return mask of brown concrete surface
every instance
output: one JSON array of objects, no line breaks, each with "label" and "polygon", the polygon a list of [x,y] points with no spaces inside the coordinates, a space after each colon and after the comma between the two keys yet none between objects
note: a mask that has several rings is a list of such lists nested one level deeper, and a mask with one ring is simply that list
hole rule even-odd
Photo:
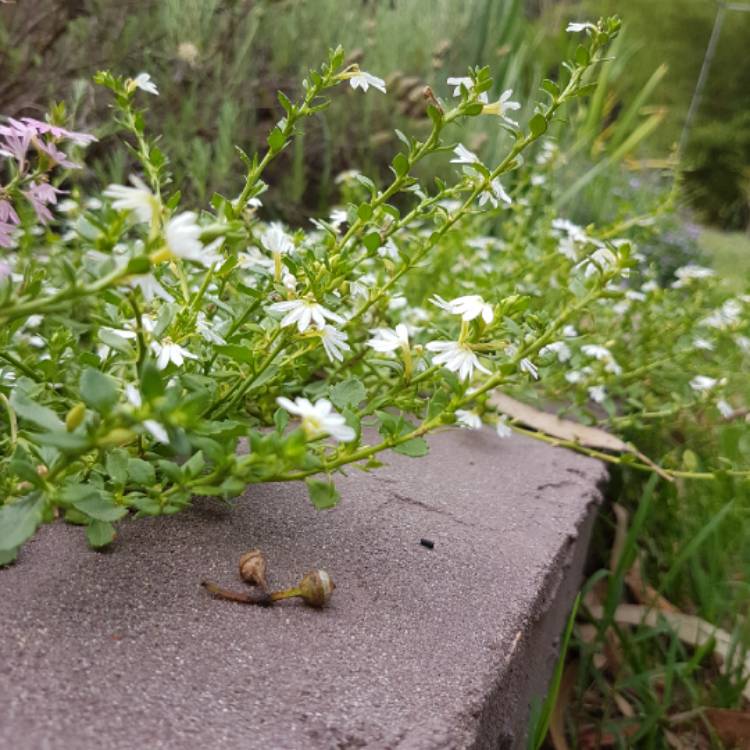
[{"label": "brown concrete surface", "polygon": [[[11,568],[0,570],[0,748],[11,750],[252,749],[395,748],[399,750],[519,747],[523,742],[531,695],[543,693],[555,659],[555,648],[580,578],[587,540],[605,474],[601,463],[520,437],[500,441],[492,432],[451,431],[432,437],[429,458],[388,457],[388,466],[369,476],[355,470],[338,484],[344,501],[336,509],[317,513],[308,503],[304,486],[253,486],[232,510],[214,501],[199,501],[194,509],[174,517],[123,522],[111,552],[104,554],[87,549],[82,529],[59,524],[42,529]],[[338,585],[329,608],[313,611],[295,600],[266,609],[213,600],[198,584],[206,577],[241,590],[236,567],[241,552],[258,545],[267,553],[271,586],[290,586],[304,571],[319,566],[328,570]],[[434,540],[434,550],[420,545],[422,536]]]}]

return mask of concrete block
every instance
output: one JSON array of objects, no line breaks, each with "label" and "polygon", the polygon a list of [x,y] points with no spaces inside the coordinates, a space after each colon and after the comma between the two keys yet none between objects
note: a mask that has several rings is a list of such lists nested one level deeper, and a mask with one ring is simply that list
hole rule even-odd
[{"label": "concrete block", "polygon": [[[0,746],[16,750],[246,749],[391,748],[414,750],[522,747],[532,695],[543,695],[556,657],[559,637],[581,578],[588,538],[606,473],[600,462],[518,436],[502,441],[490,431],[451,430],[431,437],[428,458],[386,457],[388,466],[368,475],[355,469],[337,481],[343,500],[337,508],[319,513],[310,506],[303,485],[254,486],[230,508],[216,501],[198,500],[192,509],[174,517],[123,522],[109,553],[88,550],[82,530],[61,523],[46,527],[22,550],[17,564],[0,572]],[[291,586],[307,570],[322,566],[338,585],[328,608],[316,612],[294,599],[266,609],[213,600],[198,584],[205,577],[241,591],[236,565],[241,553],[256,546],[267,554],[271,587]],[[423,537],[435,543],[431,550],[419,543]]]}]

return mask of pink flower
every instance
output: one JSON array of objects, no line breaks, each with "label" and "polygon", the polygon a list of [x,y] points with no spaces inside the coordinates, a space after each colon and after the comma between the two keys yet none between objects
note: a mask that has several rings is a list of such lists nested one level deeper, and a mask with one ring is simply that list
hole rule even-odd
[{"label": "pink flower", "polygon": [[50,142],[45,142],[44,140],[34,137],[32,141],[38,151],[42,152],[48,156],[55,164],[66,168],[79,169],[81,166],[69,160],[66,154],[57,148],[55,144]]},{"label": "pink flower", "polygon": [[28,117],[23,117],[22,121],[27,127],[32,128],[38,135],[50,134],[55,138],[68,140],[78,145],[85,146],[92,142],[97,141],[96,137],[90,134],[68,130],[61,127],[57,126]]},{"label": "pink flower", "polygon": [[4,139],[0,143],[0,154],[17,160],[19,166],[19,170],[23,171],[25,158],[32,138],[35,134],[33,130],[19,121],[9,118],[9,126],[4,126],[0,125],[0,136]]},{"label": "pink flower", "polygon": [[78,166],[67,158],[67,155],[56,147],[54,140],[68,140],[78,145],[84,146],[97,139],[92,135],[73,131],[26,117],[19,120],[9,117],[6,125],[0,125],[0,135],[3,139],[0,143],[0,154],[17,159],[20,171],[23,171],[27,152],[30,144],[33,144],[38,151],[47,155],[55,164],[68,168],[78,168]]},{"label": "pink flower", "polygon": [[[15,228],[13,224],[0,221],[0,247],[9,248],[14,245],[11,235]],[[3,275],[0,269],[0,279]]]},{"label": "pink flower", "polygon": [[47,207],[48,204],[56,205],[57,201],[57,195],[65,192],[54,187],[45,182],[37,183],[32,182],[27,191],[22,192],[29,201],[34,209],[40,222],[47,223],[52,220],[53,216],[51,212]]},{"label": "pink flower", "polygon": [[5,199],[0,199],[0,222],[8,222],[12,224],[19,224],[20,220],[11,203]]}]

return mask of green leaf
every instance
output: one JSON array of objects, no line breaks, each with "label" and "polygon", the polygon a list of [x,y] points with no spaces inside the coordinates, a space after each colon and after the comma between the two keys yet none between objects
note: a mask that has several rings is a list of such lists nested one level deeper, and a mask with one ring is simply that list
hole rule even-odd
[{"label": "green leaf", "polygon": [[470,104],[465,107],[464,112],[467,116],[475,116],[480,115],[482,111],[484,106],[481,102],[475,102]]},{"label": "green leaf", "polygon": [[375,252],[381,245],[381,240],[380,236],[378,232],[373,232],[366,235],[365,236],[362,241],[367,250],[371,252]]},{"label": "green leaf", "polygon": [[429,447],[425,439],[420,437],[416,437],[405,442],[393,448],[393,451],[411,457],[424,457],[429,451]]},{"label": "green leaf", "polygon": [[279,433],[283,433],[289,421],[289,415],[283,408],[278,408],[274,414],[274,422]]},{"label": "green leaf", "polygon": [[548,124],[546,118],[542,114],[536,113],[531,119],[529,123],[529,127],[533,137],[537,138],[547,131]]},{"label": "green leaf", "polygon": [[183,472],[190,478],[194,478],[200,475],[205,466],[205,459],[202,451],[200,450],[182,465]]},{"label": "green leaf", "polygon": [[127,273],[136,275],[148,273],[151,267],[151,262],[148,255],[142,255],[131,258],[128,262],[127,267]]},{"label": "green leaf", "polygon": [[331,400],[338,408],[342,409],[348,406],[355,407],[365,399],[366,393],[364,386],[357,378],[350,378],[330,388],[330,396]]},{"label": "green leaf", "polygon": [[0,567],[6,566],[15,561],[18,553],[18,548],[7,550],[0,550]]},{"label": "green leaf", "polygon": [[164,394],[164,384],[160,374],[154,363],[150,361],[146,361],[143,366],[141,376],[141,390],[143,395],[148,400],[152,400],[161,396]]},{"label": "green leaf", "polygon": [[64,514],[64,521],[69,524],[86,526],[90,523],[91,519],[83,513],[73,508],[68,508]]},{"label": "green leaf", "polygon": [[281,150],[285,143],[285,138],[282,131],[277,127],[275,127],[268,136],[267,141],[270,148],[273,152],[277,152]]},{"label": "green leaf", "polygon": [[331,508],[336,506],[340,500],[340,496],[333,483],[319,480],[308,479],[307,484],[309,496],[312,503],[317,510],[322,510]]},{"label": "green leaf", "polygon": [[16,388],[13,391],[10,399],[10,403],[18,417],[22,418],[48,430],[64,430],[65,428],[63,423],[52,410],[37,403],[31,399],[22,391]]},{"label": "green leaf", "polygon": [[162,509],[159,500],[155,498],[144,496],[133,496],[129,495],[128,500],[131,506],[137,509],[138,513],[135,517],[139,517],[143,515],[150,516],[157,516],[161,514]]},{"label": "green leaf", "polygon": [[63,429],[63,430],[45,433],[29,433],[28,436],[31,441],[38,445],[55,447],[64,452],[69,452],[78,453],[86,450],[90,447],[91,443],[89,439],[86,435],[75,433],[70,433]]},{"label": "green leaf", "polygon": [[439,127],[443,121],[443,112],[432,104],[427,104],[427,113],[433,123],[437,127]]},{"label": "green leaf", "polygon": [[226,356],[235,361],[242,363],[251,363],[255,361],[255,357],[250,347],[230,344],[225,345],[218,345],[214,346],[215,351]]},{"label": "green leaf", "polygon": [[91,547],[96,548],[101,548],[111,543],[115,536],[115,530],[111,523],[105,521],[95,520],[86,527],[86,537]]},{"label": "green leaf", "polygon": [[152,485],[155,481],[155,471],[153,466],[146,461],[136,458],[130,458],[128,461],[128,474],[132,483],[148,486]]},{"label": "green leaf", "polygon": [[398,177],[400,177],[408,173],[409,169],[409,159],[401,152],[397,153],[392,162],[393,169]]},{"label": "green leaf", "polygon": [[585,97],[590,95],[594,93],[597,89],[599,85],[598,83],[590,83],[592,84],[581,85],[575,92],[575,96],[580,97]]},{"label": "green leaf", "polygon": [[0,551],[7,552],[19,547],[34,534],[35,530],[41,522],[44,505],[44,499],[41,493],[35,492],[18,501],[0,506]]},{"label": "green leaf", "polygon": [[280,89],[277,93],[277,97],[281,105],[284,109],[288,116],[292,113],[294,108],[291,102],[288,98]]},{"label": "green leaf", "polygon": [[106,522],[110,522],[118,520],[127,514],[127,508],[115,504],[111,495],[91,488],[92,492],[86,497],[73,503],[74,507],[82,513],[96,520]]},{"label": "green leaf", "polygon": [[583,45],[579,45],[576,50],[575,55],[575,59],[576,63],[580,66],[585,66],[589,64],[590,60],[590,55],[588,49]]},{"label": "green leaf", "polygon": [[154,339],[159,340],[172,323],[177,311],[177,305],[173,304],[164,304],[160,308],[152,334]]},{"label": "green leaf", "polygon": [[366,203],[362,203],[358,208],[357,215],[361,221],[366,222],[372,217],[373,211],[370,205]]},{"label": "green leaf", "polygon": [[548,93],[553,97],[559,96],[560,92],[559,86],[556,83],[549,79],[544,79],[541,85],[541,88]]},{"label": "green leaf", "polygon": [[122,353],[130,355],[133,351],[133,347],[131,341],[112,331],[104,329],[99,329],[98,336],[101,341],[108,346]]},{"label": "green leaf", "polygon": [[450,395],[446,392],[441,390],[435,392],[432,397],[428,402],[426,419],[430,420],[442,413],[446,408],[450,399]]},{"label": "green leaf", "polygon": [[111,478],[116,484],[123,485],[127,482],[128,474],[128,462],[129,456],[126,450],[120,449],[114,449],[107,454],[105,461],[106,469]]},{"label": "green leaf", "polygon": [[80,390],[83,401],[91,408],[102,414],[107,414],[118,401],[118,393],[116,384],[113,378],[88,366],[82,373],[80,381]]}]

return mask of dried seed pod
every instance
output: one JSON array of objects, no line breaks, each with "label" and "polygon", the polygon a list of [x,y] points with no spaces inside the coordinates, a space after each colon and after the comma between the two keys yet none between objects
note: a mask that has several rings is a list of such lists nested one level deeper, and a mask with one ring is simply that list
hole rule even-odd
[{"label": "dried seed pod", "polygon": [[260,549],[253,549],[243,554],[240,559],[239,564],[239,570],[241,578],[249,584],[258,586],[264,591],[268,591],[268,585],[266,577],[266,572],[267,566],[265,557]]},{"label": "dried seed pod", "polygon": [[298,587],[305,602],[309,605],[315,607],[322,607],[328,602],[335,587],[333,580],[326,571],[319,569],[307,573],[301,581]]},{"label": "dried seed pod", "polygon": [[210,581],[202,581],[201,585],[217,598],[241,603],[265,606],[273,604],[273,597],[265,590],[249,592],[235,592],[225,589]]},{"label": "dried seed pod", "polygon": [[310,606],[318,608],[325,606],[335,588],[335,584],[327,572],[323,570],[315,570],[307,573],[296,587],[277,592],[273,592],[270,596],[273,601],[295,597],[300,597]]}]

